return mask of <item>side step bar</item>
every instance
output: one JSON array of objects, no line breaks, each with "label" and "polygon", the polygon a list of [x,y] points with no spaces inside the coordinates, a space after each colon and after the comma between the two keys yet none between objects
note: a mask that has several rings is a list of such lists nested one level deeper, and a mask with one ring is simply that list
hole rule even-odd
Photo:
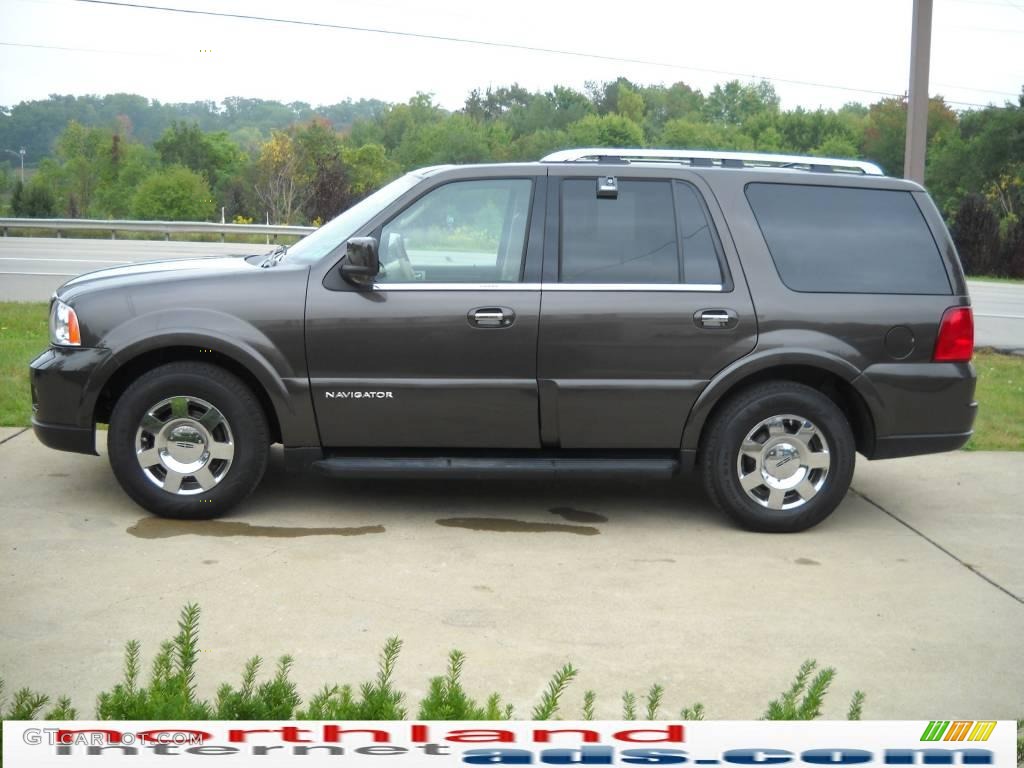
[{"label": "side step bar", "polygon": [[643,477],[668,478],[678,473],[681,463],[675,458],[590,458],[524,457],[494,458],[478,457],[364,457],[342,456],[322,459],[314,462],[313,467],[316,471],[327,476],[343,478],[422,478],[437,477],[475,479],[531,477],[592,477],[596,478]]}]

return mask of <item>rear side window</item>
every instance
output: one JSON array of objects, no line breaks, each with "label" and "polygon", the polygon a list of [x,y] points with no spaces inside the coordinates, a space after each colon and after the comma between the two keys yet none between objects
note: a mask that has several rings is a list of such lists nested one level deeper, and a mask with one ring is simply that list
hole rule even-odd
[{"label": "rear side window", "polygon": [[825,186],[762,183],[753,183],[746,186],[746,194],[782,280],[791,290],[809,292],[905,294],[951,294],[951,288],[941,256],[923,216],[910,192]]},{"label": "rear side window", "polygon": [[617,198],[597,197],[595,178],[565,179],[562,184],[560,281],[566,283],[670,284],[689,283],[720,285],[722,280],[718,246],[702,202],[694,188],[687,183],[655,180],[619,180]]}]

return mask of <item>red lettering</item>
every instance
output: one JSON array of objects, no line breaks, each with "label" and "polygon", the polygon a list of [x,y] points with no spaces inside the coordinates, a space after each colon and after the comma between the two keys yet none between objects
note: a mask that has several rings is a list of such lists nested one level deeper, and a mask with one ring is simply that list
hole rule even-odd
[{"label": "red lettering", "polygon": [[228,731],[228,742],[245,742],[247,734],[264,733],[276,733],[277,731],[273,729],[232,729]]},{"label": "red lettering", "polygon": [[[613,734],[614,739],[627,742],[642,743],[673,742],[680,743],[685,742],[685,735],[684,726],[680,725],[671,725],[664,729],[643,729],[625,730]],[[635,738],[633,734],[661,734],[662,738]]]},{"label": "red lettering", "polygon": [[427,726],[423,725],[412,725],[410,729],[411,731],[411,742],[425,742],[429,741],[429,730]]},{"label": "red lettering", "polygon": [[515,736],[513,732],[505,730],[468,729],[466,730],[460,730],[450,731],[444,740],[462,743],[515,742]]},{"label": "red lettering", "polygon": [[583,734],[582,741],[587,742],[600,742],[600,736],[596,731],[590,730],[583,730],[567,729],[563,730],[557,729],[540,729],[533,731],[533,737],[535,742],[550,742],[550,734],[569,733]]},{"label": "red lettering", "polygon": [[373,741],[378,742],[386,742],[390,741],[390,735],[388,731],[367,729],[355,729],[347,730],[334,725],[324,725],[323,740],[327,742],[335,742],[340,741],[341,734],[362,733],[373,734]]}]

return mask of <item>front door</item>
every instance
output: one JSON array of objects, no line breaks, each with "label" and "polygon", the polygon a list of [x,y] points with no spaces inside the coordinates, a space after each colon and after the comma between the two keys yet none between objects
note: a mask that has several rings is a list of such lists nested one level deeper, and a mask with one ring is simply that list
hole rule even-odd
[{"label": "front door", "polygon": [[637,168],[628,178],[598,177],[592,170],[566,169],[552,182],[549,193],[549,231],[544,266],[543,302],[538,351],[543,439],[545,446],[567,449],[679,449],[684,424],[693,403],[714,374],[752,349],[756,342],[756,325],[751,300],[727,238],[718,237],[722,215],[710,205],[698,177],[682,172],[677,180]]},{"label": "front door", "polygon": [[340,280],[334,272],[308,290],[306,330],[311,389],[322,443],[328,447],[539,448],[536,348],[540,297],[538,281],[526,282],[528,262],[539,268],[543,215],[531,217],[532,201],[543,196],[543,178],[521,177],[464,179],[437,183],[376,229],[382,268],[372,288],[357,288]]}]

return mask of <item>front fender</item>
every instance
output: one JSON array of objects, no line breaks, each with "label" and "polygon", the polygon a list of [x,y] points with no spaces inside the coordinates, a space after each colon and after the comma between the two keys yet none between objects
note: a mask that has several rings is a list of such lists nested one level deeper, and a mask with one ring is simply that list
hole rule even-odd
[{"label": "front fender", "polygon": [[209,309],[189,309],[187,321],[183,323],[181,313],[169,310],[163,310],[134,317],[109,331],[102,339],[102,345],[113,351],[94,372],[90,388],[91,401],[85,405],[94,410],[99,395],[117,371],[142,355],[170,347],[191,348],[200,353],[206,350],[225,356],[248,371],[260,384],[270,400],[282,432],[282,439],[286,445],[319,445],[313,416],[306,371],[297,367],[285,354],[280,344],[271,339],[259,328],[237,316]]}]

